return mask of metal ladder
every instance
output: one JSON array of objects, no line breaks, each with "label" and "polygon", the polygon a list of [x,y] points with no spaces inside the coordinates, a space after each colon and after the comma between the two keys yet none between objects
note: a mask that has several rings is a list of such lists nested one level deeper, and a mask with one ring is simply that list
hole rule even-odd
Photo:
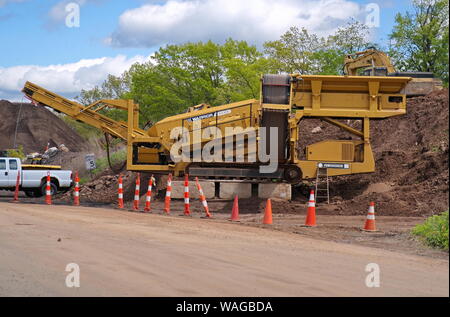
[{"label": "metal ladder", "polygon": [[[330,203],[329,190],[329,182],[328,169],[326,168],[318,168],[317,170],[316,177],[315,192],[316,204],[321,198],[326,200],[328,205]],[[326,177],[326,187],[319,187],[321,177]]]}]

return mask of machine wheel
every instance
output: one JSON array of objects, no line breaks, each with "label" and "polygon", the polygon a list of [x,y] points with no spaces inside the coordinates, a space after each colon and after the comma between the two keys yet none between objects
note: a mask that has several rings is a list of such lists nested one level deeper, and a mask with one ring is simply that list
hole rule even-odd
[{"label": "machine wheel", "polygon": [[296,184],[294,183],[299,183],[302,179],[302,173],[301,169],[297,166],[293,165],[289,166],[286,166],[284,169],[284,179],[289,183]]}]

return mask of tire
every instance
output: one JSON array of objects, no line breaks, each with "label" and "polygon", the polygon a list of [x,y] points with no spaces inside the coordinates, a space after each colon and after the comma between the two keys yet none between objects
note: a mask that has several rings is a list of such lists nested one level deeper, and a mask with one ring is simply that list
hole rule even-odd
[{"label": "tire", "polygon": [[[57,195],[56,194],[58,191],[58,189],[56,185],[52,182],[50,183],[51,191],[51,196]],[[41,186],[41,195],[44,196],[46,195],[46,183],[43,183]]]},{"label": "tire", "polygon": [[300,168],[294,165],[289,165],[291,166],[286,166],[284,170],[284,178],[288,183],[295,184],[301,182],[302,178],[302,172]]}]

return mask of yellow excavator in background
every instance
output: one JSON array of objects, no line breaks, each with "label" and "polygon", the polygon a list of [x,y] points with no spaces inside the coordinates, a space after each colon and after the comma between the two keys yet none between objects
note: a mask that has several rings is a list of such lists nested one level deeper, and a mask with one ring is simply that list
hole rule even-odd
[{"label": "yellow excavator in background", "polygon": [[404,72],[397,72],[388,55],[372,47],[364,51],[347,55],[344,60],[343,70],[345,75],[352,76],[356,76],[360,75],[365,76],[378,76],[401,77],[411,77],[412,79],[405,88],[404,94],[408,97],[423,96],[433,91],[443,89],[442,82],[441,80],[435,78],[432,72],[416,72],[412,71]]}]

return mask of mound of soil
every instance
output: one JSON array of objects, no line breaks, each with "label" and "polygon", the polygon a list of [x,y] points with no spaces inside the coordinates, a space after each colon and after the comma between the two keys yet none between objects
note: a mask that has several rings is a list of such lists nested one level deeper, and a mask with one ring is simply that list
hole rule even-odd
[{"label": "mound of soil", "polygon": [[[118,199],[118,181],[119,175],[108,169],[80,187],[80,200],[83,202],[98,204],[115,204]],[[123,169],[119,172],[122,176],[123,188],[123,197],[125,202],[133,201],[135,192],[136,173]],[[156,186],[153,187],[153,197],[161,198],[165,192],[159,192],[165,190],[164,186],[161,185],[161,178],[156,176]],[[146,173],[140,173],[141,188],[140,193],[142,197],[146,194],[148,181],[151,175]],[[54,200],[60,200],[66,202],[73,202],[73,190],[57,196]]]},{"label": "mound of soil", "polygon": [[[118,175],[107,175],[106,174],[80,186],[80,200],[84,202],[93,203],[102,203],[107,204],[116,202],[118,197]],[[135,175],[131,172],[125,172],[122,176],[124,195],[124,199],[127,201],[133,199],[135,182]],[[68,202],[73,202],[73,191],[70,191],[56,198],[56,200],[60,200]]]},{"label": "mound of soil", "polygon": [[338,205],[337,210],[345,214],[365,214],[370,201],[375,201],[377,214],[385,215],[426,216],[447,210],[449,204],[448,161],[449,139],[448,131],[449,117],[448,89],[422,97],[408,99],[407,115],[371,122],[371,141],[376,161],[376,172],[371,174],[360,174],[343,177],[337,177],[332,180],[330,193]]},{"label": "mound of soil", "polygon": [[63,144],[72,152],[79,152],[88,149],[88,142],[79,135],[62,120],[52,112],[43,107],[37,107],[28,103],[14,103],[4,100],[0,100],[0,132],[2,137],[0,139],[0,149],[9,149],[14,147],[14,139],[16,131],[16,125],[18,120],[16,140],[16,145],[23,145],[25,153],[38,152],[43,152],[49,141],[51,147]]}]

